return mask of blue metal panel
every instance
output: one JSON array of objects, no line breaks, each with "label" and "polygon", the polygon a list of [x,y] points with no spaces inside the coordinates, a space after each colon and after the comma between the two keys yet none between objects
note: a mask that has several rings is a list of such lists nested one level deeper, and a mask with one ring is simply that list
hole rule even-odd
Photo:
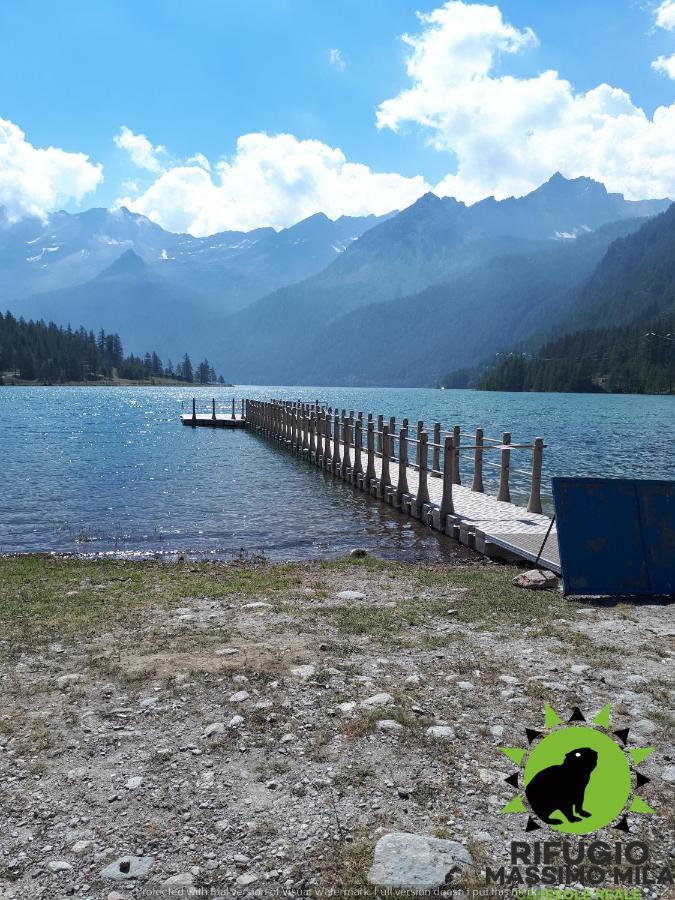
[{"label": "blue metal panel", "polygon": [[675,592],[675,482],[623,479],[575,478],[553,478],[553,488],[564,589],[566,594],[609,595],[667,594]]}]

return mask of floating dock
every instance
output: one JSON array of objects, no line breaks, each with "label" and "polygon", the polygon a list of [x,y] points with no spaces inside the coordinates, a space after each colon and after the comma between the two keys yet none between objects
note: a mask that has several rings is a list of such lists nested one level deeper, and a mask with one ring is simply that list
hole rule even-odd
[{"label": "floating dock", "polygon": [[232,400],[231,408],[228,412],[218,413],[217,408],[216,400],[212,399],[212,405],[211,412],[207,414],[198,414],[196,411],[196,398],[192,399],[192,412],[188,414],[183,413],[180,418],[183,425],[187,426],[196,427],[229,428],[245,428],[246,424],[246,420],[243,413],[244,403],[242,399],[242,414],[236,413],[235,399]]}]

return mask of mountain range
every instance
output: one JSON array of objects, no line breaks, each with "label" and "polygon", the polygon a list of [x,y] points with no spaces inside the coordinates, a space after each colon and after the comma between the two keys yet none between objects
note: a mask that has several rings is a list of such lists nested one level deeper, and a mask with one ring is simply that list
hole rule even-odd
[{"label": "mountain range", "polygon": [[[226,232],[206,238],[172,234],[126,209],[53,214],[46,223],[33,218],[10,224],[0,213],[0,305],[17,314],[119,332],[128,347],[139,353],[151,345],[161,354],[173,355],[199,348],[230,381],[262,383],[434,385],[445,371],[472,365],[513,344],[546,332],[570,319],[606,317],[608,301],[593,305],[605,258],[621,253],[622,242],[670,205],[668,200],[628,201],[587,177],[568,180],[558,174],[526,197],[498,201],[491,197],[471,206],[428,193],[405,210],[380,217],[329,219],[320,213],[282,231]],[[615,309],[619,321],[622,303],[630,310],[633,300],[627,296]]]}]

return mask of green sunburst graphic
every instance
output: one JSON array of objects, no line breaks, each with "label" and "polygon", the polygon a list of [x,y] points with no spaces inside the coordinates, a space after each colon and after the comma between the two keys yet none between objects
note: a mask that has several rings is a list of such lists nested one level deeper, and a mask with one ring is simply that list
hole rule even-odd
[{"label": "green sunburst graphic", "polygon": [[566,724],[549,705],[545,703],[545,730],[526,729],[528,744],[526,748],[502,746],[501,751],[520,768],[505,780],[520,792],[501,809],[501,813],[520,813],[528,815],[526,830],[531,831],[545,826],[566,834],[589,834],[610,825],[629,832],[627,813],[650,814],[655,811],[638,795],[638,790],[650,780],[637,771],[637,766],[653,751],[651,747],[628,748],[629,729],[610,730],[610,704],[606,705],[589,723],[577,707]]}]

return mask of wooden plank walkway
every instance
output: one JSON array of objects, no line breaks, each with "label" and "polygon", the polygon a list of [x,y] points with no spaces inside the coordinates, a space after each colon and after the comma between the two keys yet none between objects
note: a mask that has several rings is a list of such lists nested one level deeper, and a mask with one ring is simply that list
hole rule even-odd
[{"label": "wooden plank walkway", "polygon": [[[534,562],[541,548],[540,564],[560,575],[560,562],[555,524],[541,549],[552,521],[547,515],[532,513],[510,502],[501,501],[484,493],[475,492],[465,486],[454,484],[452,493],[455,512],[450,518],[454,526],[454,538],[488,556],[514,556]],[[440,508],[443,486],[441,478],[430,475],[427,483],[429,496],[432,503]],[[416,494],[420,482],[417,467],[408,465],[406,471],[409,493]],[[398,485],[398,464],[390,462],[390,479],[394,491],[388,495],[390,500]],[[381,478],[382,460],[376,455],[374,462],[377,478]],[[344,451],[344,442],[340,440],[341,455]]]}]

